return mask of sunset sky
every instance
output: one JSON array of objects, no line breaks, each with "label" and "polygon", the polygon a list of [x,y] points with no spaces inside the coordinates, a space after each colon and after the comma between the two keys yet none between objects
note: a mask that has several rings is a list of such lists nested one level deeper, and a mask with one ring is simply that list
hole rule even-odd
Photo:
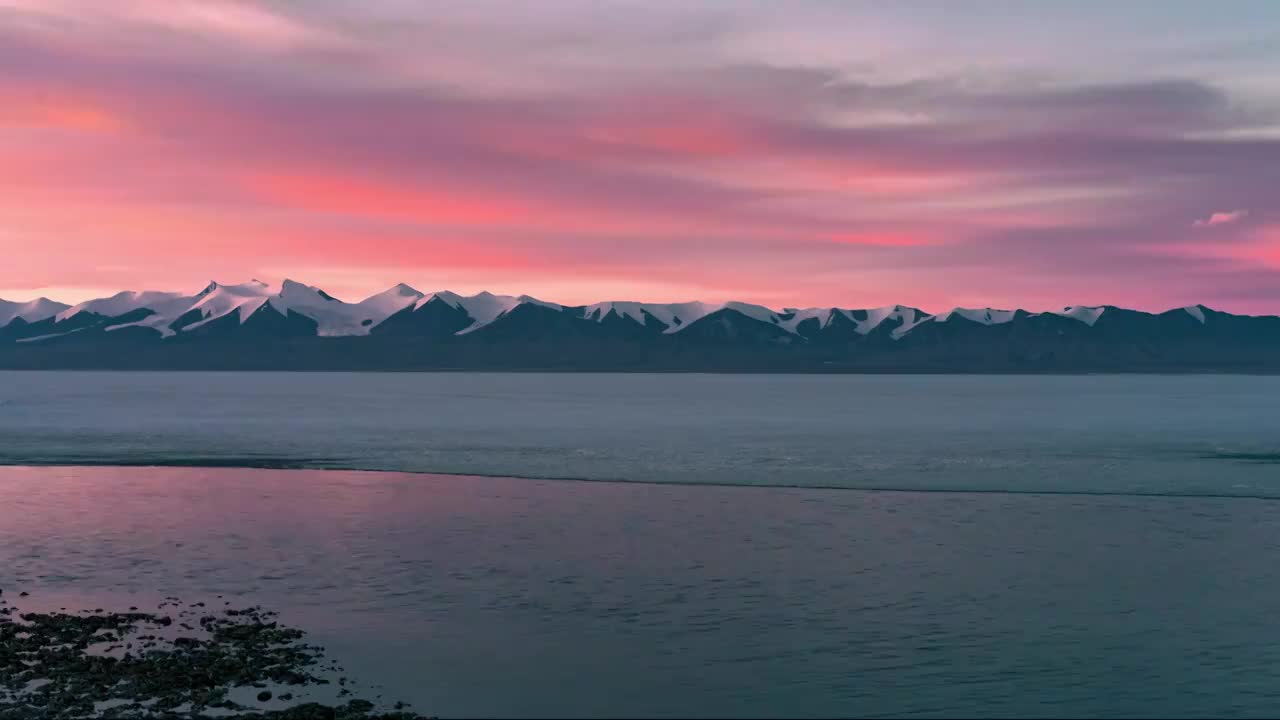
[{"label": "sunset sky", "polygon": [[124,289],[197,290],[208,281],[301,279],[352,301],[402,281],[421,290],[524,292],[552,301],[735,299],[771,305],[865,307],[905,302],[934,312],[954,306],[1047,307],[1107,303],[1156,310],[1195,303],[1241,312],[1280,314],[1280,2],[694,2],[323,0],[254,3],[218,0],[0,0],[0,299],[24,300],[41,294],[71,302]]}]

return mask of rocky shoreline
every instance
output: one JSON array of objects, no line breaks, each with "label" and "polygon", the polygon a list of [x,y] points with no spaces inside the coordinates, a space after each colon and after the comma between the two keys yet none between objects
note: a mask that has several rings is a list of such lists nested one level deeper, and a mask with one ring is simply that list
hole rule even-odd
[{"label": "rocky shoreline", "polygon": [[152,612],[133,607],[122,613],[102,609],[46,612],[22,612],[21,606],[28,593],[0,590],[0,718],[109,718],[149,718],[289,720],[417,720],[424,718],[399,702],[388,707],[360,697],[337,663],[326,659],[323,649],[305,642],[303,631],[280,624],[275,613],[257,607],[234,608],[228,600],[188,603],[168,597]]}]

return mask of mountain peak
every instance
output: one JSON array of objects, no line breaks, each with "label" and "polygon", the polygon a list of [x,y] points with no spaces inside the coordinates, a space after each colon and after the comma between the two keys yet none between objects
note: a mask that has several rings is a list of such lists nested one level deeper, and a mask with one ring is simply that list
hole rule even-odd
[{"label": "mountain peak", "polygon": [[54,301],[42,296],[33,300],[22,302],[13,302],[0,299],[0,328],[12,321],[32,322],[42,320],[67,309],[68,305]]},{"label": "mountain peak", "polygon": [[313,304],[316,298],[329,303],[346,304],[317,287],[308,285],[287,278],[282,281],[278,297],[288,302],[294,302],[304,304]]},{"label": "mountain peak", "polygon": [[993,325],[1007,323],[1014,319],[1017,311],[989,308],[956,308],[934,316],[936,322],[947,322],[955,315],[969,321],[985,325]]},{"label": "mountain peak", "polygon": [[1073,319],[1084,323],[1089,326],[1093,326],[1108,308],[1108,306],[1067,306],[1061,311],[1054,314]]}]

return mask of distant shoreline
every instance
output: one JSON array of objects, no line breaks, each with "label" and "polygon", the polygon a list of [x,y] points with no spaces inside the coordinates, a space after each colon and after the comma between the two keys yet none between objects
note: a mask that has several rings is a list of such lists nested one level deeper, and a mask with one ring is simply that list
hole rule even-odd
[{"label": "distant shoreline", "polygon": [[311,374],[508,374],[671,375],[849,376],[854,375],[881,376],[1034,376],[1052,377],[1111,376],[1186,376],[1191,375],[1254,376],[1267,377],[1280,375],[1280,368],[1233,369],[1229,368],[1083,369],[1079,370],[1043,369],[948,370],[899,368],[871,368],[841,369],[827,368],[770,370],[766,369],[682,369],[525,367],[507,368],[481,367],[369,368],[263,367],[184,367],[180,366],[126,367],[89,366],[81,367],[56,367],[8,366],[0,359],[0,372],[46,373],[51,372],[152,373],[302,373]]},{"label": "distant shoreline", "polygon": [[[135,462],[31,462],[6,462],[0,459],[0,475],[7,468],[74,469],[131,468],[155,470],[172,469],[196,469],[216,471],[240,471],[302,473],[316,472],[401,475],[457,479],[526,481],[532,482],[592,484],[657,487],[739,490],[782,490],[880,494],[1041,496],[1052,497],[1062,496],[1136,498],[1280,501],[1280,495],[1272,496],[1253,494],[1154,492],[1037,489],[1033,490],[964,488],[859,487],[826,485],[726,483],[702,481],[663,481],[608,478],[526,476],[507,474],[488,474],[476,472],[451,472],[427,470],[396,470],[333,466],[245,464],[211,464],[202,458],[200,462],[158,462],[142,460]],[[1280,465],[1280,454],[1276,460],[1266,463]]]}]

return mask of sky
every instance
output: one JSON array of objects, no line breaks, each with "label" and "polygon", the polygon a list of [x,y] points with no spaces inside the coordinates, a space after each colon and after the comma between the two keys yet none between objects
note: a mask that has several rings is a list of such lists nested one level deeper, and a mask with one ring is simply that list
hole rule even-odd
[{"label": "sky", "polygon": [[127,289],[198,290],[207,283],[294,278],[353,301],[403,281],[424,291],[528,293],[555,302],[741,300],[777,307],[913,305],[934,312],[957,306],[1044,308],[1105,303],[1156,311],[1197,303],[1235,312],[1280,314],[1280,2],[871,2],[727,0],[510,0],[313,0],[289,2],[204,0],[0,0],[0,297],[18,301],[44,294],[70,303]]}]

